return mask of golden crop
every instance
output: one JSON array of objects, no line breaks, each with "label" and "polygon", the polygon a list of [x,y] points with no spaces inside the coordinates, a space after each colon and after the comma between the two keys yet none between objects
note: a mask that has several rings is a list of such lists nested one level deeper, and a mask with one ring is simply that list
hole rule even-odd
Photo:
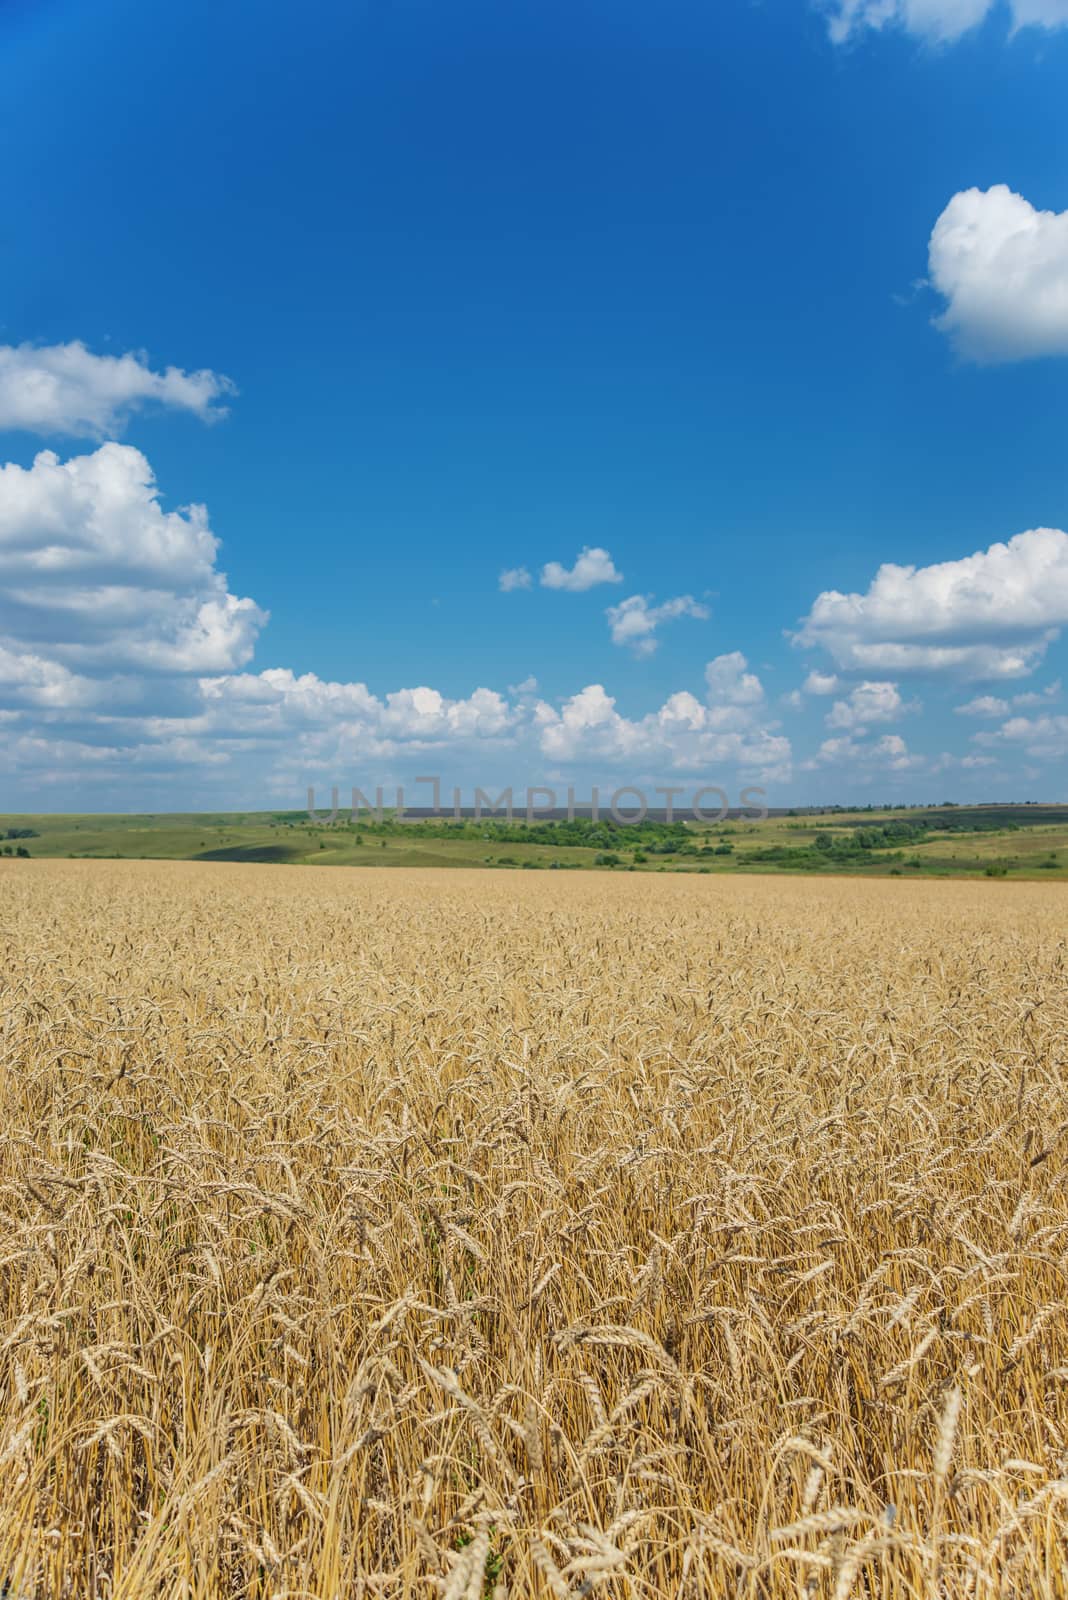
[{"label": "golden crop", "polygon": [[0,1388],[0,1584],[9,1596],[327,1600],[374,1596],[828,1597],[1065,1597],[1068,1472],[1067,903],[1054,886],[618,875],[450,873],[33,862],[0,868]]}]

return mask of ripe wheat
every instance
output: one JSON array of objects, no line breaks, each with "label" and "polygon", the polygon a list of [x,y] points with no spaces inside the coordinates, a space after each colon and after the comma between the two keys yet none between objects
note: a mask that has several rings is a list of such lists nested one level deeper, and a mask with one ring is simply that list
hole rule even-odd
[{"label": "ripe wheat", "polygon": [[579,1597],[956,1597],[1068,1597],[1068,1195],[1068,999],[1065,902],[1056,886],[344,871],[71,861],[0,872],[0,1389],[0,1586],[7,1595],[132,1600]]}]

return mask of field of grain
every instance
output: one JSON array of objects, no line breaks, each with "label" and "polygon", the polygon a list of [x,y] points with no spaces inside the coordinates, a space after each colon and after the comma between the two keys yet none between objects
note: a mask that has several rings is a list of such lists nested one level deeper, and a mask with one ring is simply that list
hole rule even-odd
[{"label": "field of grain", "polygon": [[9,1596],[325,1600],[364,1596],[829,1597],[1066,1596],[1068,1325],[1066,900],[1057,886],[293,869],[153,863],[20,862],[0,865],[0,1163],[0,1584]]}]

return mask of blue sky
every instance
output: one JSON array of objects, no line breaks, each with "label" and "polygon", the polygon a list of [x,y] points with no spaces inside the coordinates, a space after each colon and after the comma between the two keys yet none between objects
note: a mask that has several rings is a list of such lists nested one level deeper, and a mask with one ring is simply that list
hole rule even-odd
[{"label": "blue sky", "polygon": [[451,783],[761,782],[774,802],[1064,797],[1068,767],[1064,629],[1068,624],[1068,134],[1068,0],[715,0],[509,0],[377,0],[315,7],[8,0],[0,5],[0,115],[5,195],[0,287],[0,806],[52,810],[299,804],[307,785],[395,783],[431,771]]}]

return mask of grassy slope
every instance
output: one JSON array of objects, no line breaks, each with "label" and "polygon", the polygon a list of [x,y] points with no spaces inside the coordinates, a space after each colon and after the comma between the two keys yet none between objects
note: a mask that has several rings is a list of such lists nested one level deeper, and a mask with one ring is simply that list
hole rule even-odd
[{"label": "grassy slope", "polygon": [[[417,823],[381,836],[365,831],[360,843],[352,827],[329,827],[283,820],[270,813],[130,816],[0,816],[0,834],[13,827],[33,827],[39,836],[20,841],[33,857],[240,860],[287,864],[454,867],[529,866],[593,867],[597,848],[509,842],[496,838],[442,838],[429,834]],[[1063,808],[1021,807],[1015,813],[1021,825],[989,832],[944,834],[918,845],[865,852],[863,856],[813,865],[757,861],[752,856],[773,846],[796,850],[811,846],[818,834],[846,836],[856,822],[873,827],[886,820],[916,817],[916,813],[839,813],[832,817],[782,818],[690,830],[701,844],[732,844],[733,854],[694,857],[652,856],[634,870],[649,872],[807,872],[915,876],[983,876],[989,866],[1005,867],[1007,877],[1055,880],[1068,876],[1068,817]],[[630,866],[630,849],[619,852]]]}]

